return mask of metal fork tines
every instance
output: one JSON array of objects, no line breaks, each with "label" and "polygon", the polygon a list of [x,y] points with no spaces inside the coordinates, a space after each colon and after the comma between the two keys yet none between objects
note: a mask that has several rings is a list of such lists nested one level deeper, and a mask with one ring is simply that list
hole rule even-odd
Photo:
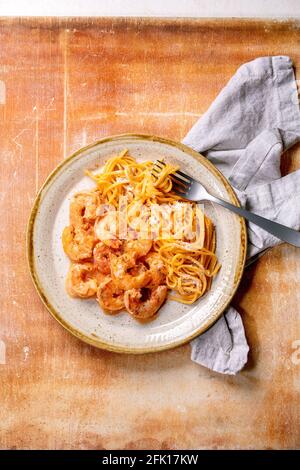
[{"label": "metal fork tines", "polygon": [[[271,220],[265,218],[259,215],[233,204],[228,201],[213,195],[199,182],[190,176],[177,170],[176,172],[170,175],[173,184],[172,189],[173,192],[183,198],[194,202],[198,202],[210,201],[218,204],[253,223],[259,226],[274,236],[295,246],[300,247],[300,233],[296,230]],[[166,164],[162,160],[157,160],[154,164],[152,174],[155,178],[159,178],[161,172]]]},{"label": "metal fork tines", "polygon": [[[172,182],[172,191],[181,195],[188,193],[192,184],[196,181],[193,178],[185,174],[178,170],[176,172],[170,175]],[[166,164],[160,160],[155,160],[152,171],[152,176],[158,179],[161,172]]]}]

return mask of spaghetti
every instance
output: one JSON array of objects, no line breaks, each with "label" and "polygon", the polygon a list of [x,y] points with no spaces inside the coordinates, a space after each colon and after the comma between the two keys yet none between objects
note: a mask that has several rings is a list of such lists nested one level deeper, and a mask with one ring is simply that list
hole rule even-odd
[{"label": "spaghetti", "polygon": [[[165,271],[167,287],[173,291],[169,298],[183,303],[191,304],[206,293],[210,287],[212,280],[220,268],[216,254],[216,238],[215,229],[211,221],[195,203],[187,202],[172,192],[172,181],[171,176],[178,168],[168,164],[164,166],[158,178],[154,178],[151,173],[153,165],[152,161],[138,162],[124,150],[119,154],[109,159],[101,170],[97,173],[86,171],[86,174],[96,182],[96,190],[99,194],[103,204],[107,204],[120,212],[120,207],[124,198],[127,198],[126,216],[130,235],[138,236],[138,225],[137,220],[141,213],[141,207],[147,210],[143,222],[148,222],[148,225],[144,223],[143,238],[153,238],[151,251],[157,254],[163,263]],[[153,226],[149,222],[153,215],[149,218],[149,213],[154,207],[163,209],[169,208],[171,227],[167,236],[163,236],[162,230],[164,223],[164,210],[160,211],[154,221],[155,237],[153,237]],[[175,224],[174,209],[188,206],[188,225],[191,230],[184,232],[185,224]],[[117,238],[121,234],[117,233]]]}]

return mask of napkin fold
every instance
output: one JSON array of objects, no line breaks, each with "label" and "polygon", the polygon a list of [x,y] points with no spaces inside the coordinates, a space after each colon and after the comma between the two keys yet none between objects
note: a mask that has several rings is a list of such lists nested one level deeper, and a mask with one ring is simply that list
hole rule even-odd
[{"label": "napkin fold", "polygon": [[[282,153],[300,140],[300,118],[299,101],[292,61],[288,56],[275,56],[258,58],[241,66],[212,104],[208,110],[198,121],[184,138],[183,143],[205,156],[226,176],[234,188],[242,206],[255,213],[298,230],[300,229],[300,169],[281,178],[280,164]],[[246,363],[249,349],[240,315],[231,305],[219,320],[206,332],[191,342],[191,360],[212,370],[225,374],[235,374],[241,370]],[[281,241],[254,224],[248,223],[248,261]]]}]

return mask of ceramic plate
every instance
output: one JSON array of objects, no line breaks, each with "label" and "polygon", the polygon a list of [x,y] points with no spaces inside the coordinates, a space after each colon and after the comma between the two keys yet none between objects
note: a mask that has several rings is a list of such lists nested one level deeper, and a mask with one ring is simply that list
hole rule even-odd
[{"label": "ceramic plate", "polygon": [[63,228],[68,225],[70,200],[73,194],[81,190],[93,187],[94,183],[83,174],[85,169],[103,165],[107,159],[126,148],[130,154],[139,160],[154,160],[164,158],[198,179],[211,193],[238,205],[236,197],[229,183],[209,161],[184,145],[157,137],[140,135],[122,135],[107,138],[80,150],[62,162],[48,178],[37,196],[28,225],[28,257],[31,274],[39,295],[50,312],[67,330],[84,341],[98,347],[120,352],[133,353],[152,352],[171,348],[190,340],[203,332],[217,320],[231,300],[238,286],[244,267],[246,247],[246,232],[244,220],[216,204],[209,203],[205,204],[205,211],[215,224],[217,239],[217,254],[222,267],[212,284],[211,290],[194,304],[190,306],[168,300],[160,310],[156,319],[146,324],[140,324],[129,316],[126,312],[115,315],[104,314],[100,309],[95,299],[83,300],[70,298],[65,291],[64,285],[69,261],[62,248],[61,235]]}]

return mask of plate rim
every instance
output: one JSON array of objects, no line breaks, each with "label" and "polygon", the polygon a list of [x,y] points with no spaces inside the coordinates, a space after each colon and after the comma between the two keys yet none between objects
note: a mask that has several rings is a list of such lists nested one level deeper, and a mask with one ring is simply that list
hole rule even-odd
[{"label": "plate rim", "polygon": [[26,234],[26,249],[27,261],[32,281],[41,300],[48,311],[61,326],[74,336],[86,343],[98,348],[114,352],[132,354],[138,354],[153,353],[171,349],[187,343],[209,329],[221,316],[230,303],[237,290],[243,274],[245,265],[247,248],[247,235],[246,224],[244,218],[239,217],[241,228],[239,258],[235,273],[234,284],[226,302],[216,313],[191,335],[172,343],[159,346],[139,348],[122,346],[101,340],[98,336],[91,334],[90,336],[83,333],[64,320],[61,315],[51,304],[47,298],[36,272],[34,259],[34,246],[33,239],[34,227],[38,210],[42,201],[42,194],[50,186],[53,179],[59,171],[73,159],[82,153],[100,144],[114,141],[118,141],[127,138],[157,142],[175,147],[190,155],[201,163],[219,179],[223,184],[230,197],[232,203],[237,206],[240,206],[239,202],[234,190],[225,176],[205,157],[191,148],[179,142],[170,139],[152,135],[137,133],[122,133],[124,134],[111,135],[96,141],[77,150],[58,164],[48,176],[36,195],[30,214],[27,225]]}]

